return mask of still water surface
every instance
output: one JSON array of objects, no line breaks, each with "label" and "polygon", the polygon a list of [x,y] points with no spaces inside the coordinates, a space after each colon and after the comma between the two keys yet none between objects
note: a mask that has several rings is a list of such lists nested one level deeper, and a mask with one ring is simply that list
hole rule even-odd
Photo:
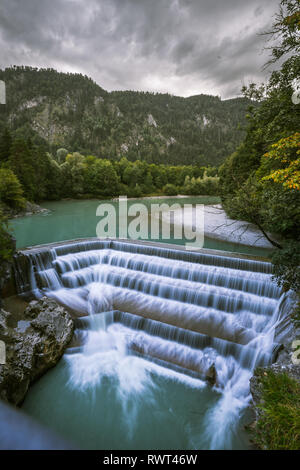
[{"label": "still water surface", "polygon": [[[11,220],[10,225],[17,240],[17,248],[22,248],[35,245],[80,238],[96,237],[96,228],[100,218],[96,216],[96,210],[101,201],[98,200],[73,200],[71,201],[47,202],[42,205],[52,213],[46,215],[42,214],[38,215],[24,217]],[[270,250],[262,248],[243,245],[205,237],[204,244],[204,248],[238,252],[252,255],[269,256]],[[150,204],[159,204],[166,203],[170,205],[175,204],[215,204],[219,203],[219,198],[213,196],[209,197],[201,197],[173,198],[155,199],[133,200],[128,200],[128,207],[137,202],[141,202],[150,208]],[[176,244],[184,244],[186,240],[179,240],[172,237],[170,240],[156,239],[152,239],[150,233],[148,240],[164,242]],[[117,211],[118,201],[102,201],[112,203]]]}]

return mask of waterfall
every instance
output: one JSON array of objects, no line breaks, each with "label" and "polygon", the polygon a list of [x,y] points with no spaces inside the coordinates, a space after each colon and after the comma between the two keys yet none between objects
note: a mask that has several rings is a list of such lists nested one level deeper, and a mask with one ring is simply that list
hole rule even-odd
[{"label": "waterfall", "polygon": [[205,416],[206,426],[205,436],[199,436],[195,446],[201,443],[208,448],[229,448],[241,415],[250,403],[249,380],[256,366],[270,364],[275,358],[280,346],[276,341],[276,331],[286,320],[286,314],[289,310],[289,294],[283,294],[272,280],[272,269],[270,263],[251,259],[211,254],[204,250],[198,253],[128,242],[91,239],[23,251],[15,260],[17,285],[20,293],[30,293],[37,297],[46,295],[55,299],[78,315],[73,346],[68,349],[65,356],[70,366],[72,385],[78,389],[93,388],[108,374],[118,376],[120,395],[125,404],[130,393],[142,393],[145,388],[151,388],[151,380],[147,370],[152,367],[164,374],[175,374],[179,380],[193,381],[193,386],[213,386],[221,397]]}]

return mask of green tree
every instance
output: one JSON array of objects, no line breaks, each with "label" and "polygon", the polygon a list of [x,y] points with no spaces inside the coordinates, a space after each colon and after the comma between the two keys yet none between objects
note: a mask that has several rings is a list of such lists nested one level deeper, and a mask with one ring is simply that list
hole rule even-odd
[{"label": "green tree", "polygon": [[67,154],[68,156],[69,151],[63,148],[61,148],[57,150],[56,155],[57,160],[59,164],[61,164],[65,161]]},{"label": "green tree", "polygon": [[169,196],[173,196],[178,194],[178,189],[175,185],[171,184],[166,184],[162,189],[164,194],[165,194]]},{"label": "green tree", "polygon": [[14,245],[12,237],[9,232],[7,219],[3,214],[1,210],[0,211],[0,269],[1,271],[1,266],[3,262],[4,261],[10,261],[14,250]]},{"label": "green tree", "polygon": [[276,27],[271,34],[279,34],[280,41],[273,50],[273,60],[277,60],[287,52],[297,53],[287,59],[280,69],[273,72],[267,84],[258,88],[253,84],[244,91],[249,98],[259,98],[261,105],[249,108],[247,135],[242,143],[220,168],[220,188],[223,205],[229,215],[234,218],[239,218],[256,224],[273,245],[278,248],[273,257],[275,273],[280,284],[287,283],[291,288],[298,289],[297,276],[291,276],[292,270],[298,272],[295,263],[299,261],[296,255],[290,259],[288,253],[299,251],[300,237],[300,195],[299,132],[300,108],[292,99],[294,80],[300,76],[299,44],[295,44],[295,39],[299,34],[299,2],[294,0],[282,0],[280,12],[276,19]]},{"label": "green tree", "polygon": [[84,179],[84,186],[85,192],[97,195],[109,196],[112,195],[117,195],[118,191],[119,182],[119,178],[112,164],[109,160],[98,159],[92,164],[86,165]]},{"label": "green tree", "polygon": [[150,193],[154,190],[153,179],[151,173],[148,171],[145,177],[144,183],[143,185],[143,189],[145,193]]},{"label": "green tree", "polygon": [[283,287],[284,290],[293,289],[297,292],[300,292],[300,245],[299,241],[290,240],[283,245],[282,249],[275,251],[272,257],[273,269],[273,275],[279,286]]},{"label": "green tree", "polygon": [[10,131],[6,128],[5,128],[0,138],[0,164],[1,164],[8,161],[10,154],[12,142],[12,139]]},{"label": "green tree", "polygon": [[14,173],[10,169],[0,168],[0,201],[12,208],[17,209],[23,209],[25,206],[25,200],[23,197],[23,191],[20,183]]},{"label": "green tree", "polygon": [[291,52],[296,54],[300,52],[300,4],[299,0],[281,0],[280,5],[279,12],[275,15],[275,19],[272,26],[271,30],[265,33],[266,35],[270,36],[270,39],[276,42],[268,48],[271,48],[272,57],[268,63],[269,64],[276,62],[285,55]]},{"label": "green tree", "polygon": [[81,195],[84,191],[84,173],[85,167],[84,163],[85,159],[79,152],[75,152],[72,154],[68,154],[65,162],[61,166],[65,195],[74,196]]},{"label": "green tree", "polygon": [[9,161],[9,165],[12,170],[17,177],[21,184],[23,188],[25,197],[30,200],[34,201],[35,199],[36,188],[35,187],[35,177],[33,157],[31,150],[27,142],[22,138],[18,138],[13,141],[10,154]]}]

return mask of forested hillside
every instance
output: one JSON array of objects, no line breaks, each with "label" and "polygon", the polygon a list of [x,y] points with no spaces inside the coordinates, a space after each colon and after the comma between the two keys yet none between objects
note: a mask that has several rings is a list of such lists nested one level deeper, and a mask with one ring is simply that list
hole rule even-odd
[{"label": "forested hillside", "polygon": [[0,133],[6,127],[24,137],[31,137],[36,144],[44,143],[45,150],[55,153],[61,146],[71,152],[77,151],[85,155],[91,154],[110,159],[118,159],[123,156],[132,161],[139,159],[151,163],[183,165],[215,166],[221,163],[228,155],[234,151],[244,136],[245,114],[250,101],[246,97],[222,101],[219,97],[204,95],[183,98],[170,95],[128,91],[108,93],[89,78],[83,75],[59,73],[52,69],[39,69],[28,67],[13,67],[0,71],[0,80],[5,80],[7,91],[7,106],[0,106]]}]

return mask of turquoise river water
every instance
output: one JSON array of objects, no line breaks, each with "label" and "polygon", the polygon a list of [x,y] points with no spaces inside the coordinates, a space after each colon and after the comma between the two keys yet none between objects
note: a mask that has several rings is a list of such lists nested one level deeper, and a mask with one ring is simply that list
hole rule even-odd
[{"label": "turquoise river water", "polygon": [[[10,224],[17,241],[17,248],[22,248],[35,245],[59,241],[90,237],[95,237],[97,224],[101,218],[96,216],[96,210],[101,201],[95,200],[75,200],[70,201],[47,202],[42,205],[51,211],[49,215],[37,215],[24,217],[11,220]],[[262,248],[243,245],[205,237],[204,242],[204,248],[238,252],[252,255],[269,256],[270,250]],[[201,197],[173,198],[134,200],[128,200],[128,207],[137,202],[142,202],[148,209],[151,204],[159,204],[166,203],[170,205],[175,204],[215,204],[219,202],[219,198],[215,197],[206,197]],[[161,238],[151,238],[150,229],[149,232],[148,240],[179,244],[184,244],[185,240],[174,239],[172,231],[170,240],[164,240]],[[115,201],[102,201],[105,203],[109,202],[118,210],[118,203]]]},{"label": "turquoise river water", "polygon": [[[41,258],[35,250],[30,255],[32,291],[37,298],[45,294],[79,313],[74,339],[57,366],[32,386],[23,405],[25,411],[79,448],[94,449],[247,449],[251,446],[243,426],[251,420],[249,382],[254,366],[272,361],[274,330],[282,315],[281,293],[271,279],[269,263],[199,253],[194,254],[167,248],[136,246],[120,242],[92,241],[51,248]],[[43,204],[52,213],[16,219],[11,222],[18,248],[53,242],[96,236],[98,200],[51,202]],[[206,238],[203,247],[265,256],[270,252],[266,250]],[[218,198],[168,198],[163,202],[185,204],[215,204]],[[204,378],[213,365],[217,374],[217,383],[212,387]],[[143,204],[162,203],[160,200],[143,200]],[[166,242],[180,244],[176,238]],[[136,201],[128,201],[129,206]]]}]

